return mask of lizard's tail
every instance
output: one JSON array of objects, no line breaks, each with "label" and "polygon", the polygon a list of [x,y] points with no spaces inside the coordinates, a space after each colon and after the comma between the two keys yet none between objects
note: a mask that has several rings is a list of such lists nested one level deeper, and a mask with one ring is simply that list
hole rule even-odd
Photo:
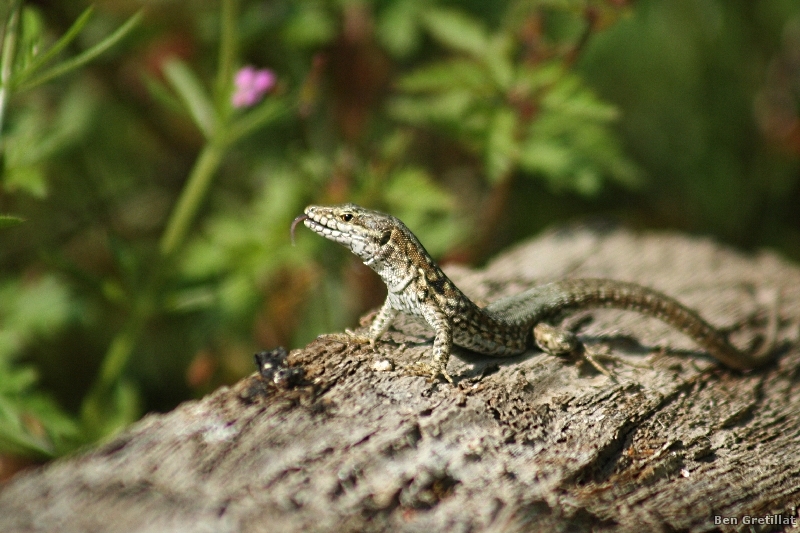
[{"label": "lizard's tail", "polygon": [[[632,283],[603,279],[569,279],[537,287],[487,307],[487,311],[511,321],[523,321],[532,325],[542,321],[558,320],[569,313],[585,309],[606,307],[637,311],[657,318],[688,335],[720,362],[733,369],[744,370],[762,366],[773,359],[774,339],[766,338],[762,348],[756,352],[745,352],[732,345],[725,334],[709,324],[696,312],[670,297],[655,290]],[[533,311],[526,314],[525,309]]]}]

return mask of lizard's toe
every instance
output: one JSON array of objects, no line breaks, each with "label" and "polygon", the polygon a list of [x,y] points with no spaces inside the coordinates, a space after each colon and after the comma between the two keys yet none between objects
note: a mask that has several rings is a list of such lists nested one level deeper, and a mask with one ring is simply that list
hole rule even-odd
[{"label": "lizard's toe", "polygon": [[452,385],[454,383],[451,377],[444,368],[439,368],[438,366],[422,362],[418,362],[412,364],[407,367],[411,374],[421,376],[428,377],[430,381],[436,381],[440,378],[443,378]]},{"label": "lizard's toe", "polygon": [[332,333],[320,335],[318,338],[337,341],[347,344],[353,343],[362,344],[369,344],[373,349],[375,346],[375,340],[367,336],[358,334],[348,329],[343,333]]}]

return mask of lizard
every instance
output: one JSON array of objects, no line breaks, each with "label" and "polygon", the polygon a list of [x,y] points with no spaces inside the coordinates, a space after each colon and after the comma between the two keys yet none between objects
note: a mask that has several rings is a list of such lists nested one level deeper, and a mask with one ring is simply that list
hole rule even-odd
[{"label": "lizard", "polygon": [[433,355],[431,363],[416,363],[414,370],[435,380],[441,377],[453,384],[446,367],[454,345],[487,355],[501,357],[521,354],[536,345],[544,351],[556,355],[563,355],[574,351],[580,344],[575,334],[549,325],[572,312],[588,309],[608,307],[639,312],[659,319],[690,337],[720,363],[734,370],[747,370],[764,365],[772,359],[770,343],[765,342],[760,352],[742,351],[731,344],[726,334],[711,325],[695,311],[673,298],[655,290],[635,283],[598,278],[565,279],[538,286],[480,307],[464,294],[445,274],[413,233],[397,217],[349,203],[330,206],[309,205],[291,224],[292,241],[296,225],[301,222],[315,233],[345,246],[380,276],[388,290],[386,300],[372,321],[366,337],[348,331],[349,338],[374,345],[388,329],[398,313],[406,313],[426,322],[434,330]]}]

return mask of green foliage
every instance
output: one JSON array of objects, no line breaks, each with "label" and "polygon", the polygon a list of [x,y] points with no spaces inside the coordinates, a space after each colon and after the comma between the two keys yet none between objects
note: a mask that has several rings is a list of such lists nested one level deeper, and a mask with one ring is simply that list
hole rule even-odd
[{"label": "green foliage", "polygon": [[392,2],[380,13],[376,35],[386,50],[398,58],[405,58],[418,49],[422,38],[420,23],[421,18],[425,11],[426,7],[434,3],[423,0],[397,0]]},{"label": "green foliage", "polygon": [[219,120],[211,98],[206,93],[200,81],[184,62],[174,59],[170,59],[165,64],[163,70],[165,76],[177,94],[180,101],[186,106],[186,110],[189,114],[197,127],[207,139],[213,138],[217,132]]},{"label": "green foliage", "polygon": [[[52,335],[69,321],[70,298],[68,290],[51,276],[37,283],[25,284],[9,280],[0,286],[0,450],[20,454],[52,457],[66,452],[82,442],[78,425],[50,396],[36,389],[37,370],[16,361],[26,348]],[[0,133],[4,128],[5,113],[10,97],[16,92],[24,92],[82,67],[116,44],[138,23],[140,15],[134,15],[116,31],[80,54],[52,65],[57,56],[81,33],[91,17],[91,9],[87,9],[64,34],[49,48],[44,45],[44,23],[37,9],[14,2],[8,11],[4,26],[2,53],[0,57]],[[2,135],[3,176],[2,188],[9,192],[23,191],[38,199],[46,197],[48,190],[45,170],[50,159],[80,138],[88,123],[89,103],[87,93],[74,91],[66,94],[54,117],[31,108],[25,109],[16,115],[8,133]],[[10,227],[20,222],[19,217],[1,216],[0,227]]]},{"label": "green foliage", "polygon": [[259,295],[253,288],[291,261],[296,260],[297,253],[287,246],[287,228],[302,206],[305,193],[302,180],[295,169],[270,168],[270,178],[251,204],[240,210],[219,213],[208,220],[202,233],[190,242],[181,258],[181,271],[190,284],[169,297],[176,311],[188,312],[202,309],[219,308],[228,323],[250,317],[259,304]]},{"label": "green foliage", "polygon": [[43,458],[55,457],[71,450],[79,437],[79,430],[72,417],[65,413],[53,399],[36,389],[37,373],[35,369],[29,366],[17,365],[4,366],[0,372],[3,378],[0,384],[0,447],[3,451],[21,455],[33,455]]},{"label": "green foliage", "polygon": [[[365,294],[352,254],[298,227],[297,246],[290,246],[289,226],[305,205],[350,201],[395,213],[411,227],[435,256],[477,258],[509,239],[586,209],[631,210],[617,199],[635,198],[638,219],[683,212],[687,204],[732,228],[757,227],[753,212],[790,213],[798,180],[797,155],[776,157],[769,152],[792,151],[789,136],[779,146],[752,124],[754,112],[768,124],[792,125],[791,105],[800,91],[784,80],[793,80],[790,15],[800,16],[786,0],[768,0],[750,22],[740,6],[718,0],[667,3],[570,0],[479,2],[283,0],[272,2],[189,0],[150,4],[143,14],[57,1],[53,10],[15,1],[5,16],[0,71],[0,210],[25,218],[0,214],[0,452],[52,457],[114,433],[149,409],[164,409],[252,371],[251,352],[279,343],[296,345],[322,332],[353,326],[357,315],[380,301],[382,294]],[[278,82],[251,105],[234,104],[235,75],[244,65],[271,70]],[[713,33],[696,19],[713,13]],[[753,96],[766,64],[773,72]]]},{"label": "green foliage", "polygon": [[[91,7],[86,9],[61,38],[48,48],[44,50],[43,41],[44,26],[41,19],[41,14],[34,7],[24,6],[22,13],[21,35],[19,37],[19,51],[10,72],[10,76],[2,84],[14,91],[25,91],[81,68],[101,55],[121,41],[141,21],[141,13],[137,13],[132,16],[115,31],[90,48],[75,56],[45,69],[70,43],[78,37],[89,21],[93,11]],[[12,14],[6,32],[12,31],[6,38],[14,38],[15,23]],[[4,50],[10,46],[6,42]]]},{"label": "green foliage", "polygon": [[337,35],[337,21],[334,14],[327,8],[324,2],[314,1],[307,1],[294,3],[292,13],[288,18],[282,30],[282,35],[286,43],[301,48],[314,48],[329,44]]},{"label": "green foliage", "polygon": [[12,227],[23,222],[21,218],[9,215],[0,215],[0,229],[9,228],[7,227]]},{"label": "green foliage", "polygon": [[51,397],[37,390],[37,371],[33,367],[16,362],[26,347],[40,339],[52,336],[54,332],[73,319],[68,289],[52,276],[28,283],[6,282],[0,285],[0,449],[20,454],[33,454],[46,457],[51,457],[69,450],[78,437],[78,428],[70,416],[65,413]]},{"label": "green foliage", "polygon": [[[416,167],[406,167],[398,169],[391,174],[385,186],[385,193],[386,210],[395,214],[400,218],[422,238],[429,252],[439,256],[444,253],[459,239],[460,227],[451,215],[455,207],[452,195],[435,182],[432,176],[423,169]],[[414,191],[413,195],[408,191]]]},{"label": "green foliage", "polygon": [[515,27],[511,26],[492,34],[474,18],[453,9],[430,9],[424,16],[424,25],[433,38],[455,54],[450,58],[420,67],[401,78],[398,86],[405,94],[396,98],[391,105],[392,114],[400,120],[417,125],[424,125],[446,132],[483,157],[487,179],[494,184],[507,179],[519,169],[529,176],[543,178],[555,189],[568,189],[589,195],[599,193],[604,179],[612,179],[629,186],[637,185],[640,178],[638,169],[623,153],[611,127],[618,117],[616,109],[598,98],[576,73],[568,71],[567,57],[533,62],[520,53],[514,39]]},{"label": "green foliage", "polygon": [[48,185],[46,176],[48,163],[53,157],[76,145],[90,126],[91,116],[91,95],[77,86],[72,86],[66,93],[56,109],[47,114],[32,108],[25,109],[15,114],[4,137],[4,167],[2,186],[8,192],[24,192],[37,198],[45,198],[48,193]]},{"label": "green foliage", "polygon": [[581,69],[600,92],[626,111],[620,128],[632,153],[650,177],[650,191],[667,225],[698,227],[744,246],[768,243],[799,257],[796,215],[798,198],[798,142],[792,138],[797,119],[800,96],[794,57],[800,43],[800,3],[782,0],[737,6],[719,1],[692,2],[682,0],[669,5],[649,1],[596,40],[584,58]]}]

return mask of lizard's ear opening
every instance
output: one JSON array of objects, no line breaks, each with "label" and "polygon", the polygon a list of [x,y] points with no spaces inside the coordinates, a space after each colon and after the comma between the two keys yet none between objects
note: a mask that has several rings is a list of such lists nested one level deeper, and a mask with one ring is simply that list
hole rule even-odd
[{"label": "lizard's ear opening", "polygon": [[391,230],[387,230],[382,233],[379,243],[381,247],[385,245],[390,241],[392,233]]}]

